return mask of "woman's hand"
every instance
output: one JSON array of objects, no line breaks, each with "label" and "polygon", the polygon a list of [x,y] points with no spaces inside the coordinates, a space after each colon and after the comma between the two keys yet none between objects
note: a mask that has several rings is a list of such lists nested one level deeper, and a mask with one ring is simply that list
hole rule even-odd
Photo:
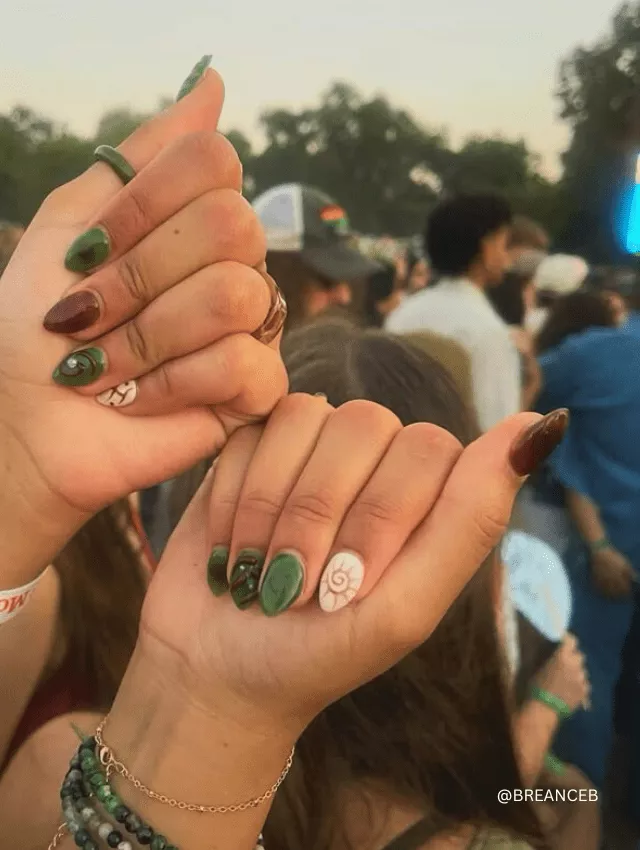
[{"label": "woman's hand", "polygon": [[577,639],[572,634],[567,634],[561,646],[536,679],[541,688],[553,694],[565,702],[572,711],[576,710],[580,705],[588,704],[590,697],[590,686],[587,674],[584,655],[579,649]]},{"label": "woman's hand", "polygon": [[629,598],[632,593],[635,574],[633,567],[626,557],[612,546],[608,546],[593,553],[591,557],[591,571],[592,579],[598,591],[603,595],[612,599]]},{"label": "woman's hand", "polygon": [[[119,149],[138,175],[125,186],[107,164],[97,163],[79,178],[51,193],[31,224],[0,281],[0,463],[3,469],[0,536],[3,542],[2,586],[16,586],[34,575],[89,515],[119,497],[171,477],[220,448],[238,426],[264,417],[286,390],[286,375],[278,353],[278,337],[266,345],[254,337],[270,311],[274,293],[264,269],[265,246],[262,231],[249,205],[241,198],[241,165],[231,146],[215,132],[223,100],[222,81],[210,71],[190,95],[137,130]],[[92,247],[66,254],[76,238],[89,230]],[[92,272],[82,277],[64,268],[71,267]],[[87,365],[78,385],[77,371]]]},{"label": "woman's hand", "polygon": [[[457,595],[500,538],[509,519],[512,503],[522,480],[509,463],[510,448],[523,429],[539,420],[534,413],[510,418],[464,450],[450,434],[428,423],[403,427],[390,411],[368,402],[352,402],[334,411],[324,400],[295,394],[281,401],[265,427],[245,427],[231,438],[169,543],[143,608],[140,650],[189,701],[242,727],[270,732],[275,726],[299,732],[324,706],[388,668],[429,636]],[[209,577],[215,592],[223,592],[225,574],[232,588],[217,599],[207,585],[206,563],[213,552]],[[258,601],[256,590],[262,561],[266,564]],[[230,552],[225,573],[225,548]]]}]

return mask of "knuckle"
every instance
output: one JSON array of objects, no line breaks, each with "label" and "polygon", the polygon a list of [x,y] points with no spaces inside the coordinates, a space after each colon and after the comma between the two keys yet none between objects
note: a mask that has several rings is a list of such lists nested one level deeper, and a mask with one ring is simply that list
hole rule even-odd
[{"label": "knuckle", "polygon": [[158,383],[159,392],[162,397],[171,398],[175,396],[175,391],[174,382],[169,365],[167,364],[163,364],[155,370],[154,375]]},{"label": "knuckle", "polygon": [[317,490],[313,492],[303,492],[294,494],[286,503],[283,513],[288,520],[300,521],[324,527],[329,526],[336,518],[336,507],[329,491]]},{"label": "knuckle", "polygon": [[449,456],[459,454],[462,450],[462,445],[456,437],[445,429],[430,423],[414,423],[404,427],[398,438],[402,442],[405,449],[410,456],[417,461],[432,461],[435,454]]},{"label": "knuckle", "polygon": [[154,221],[147,197],[134,182],[127,185],[123,191],[120,205],[119,225],[123,232],[144,234],[154,230]]},{"label": "knuckle", "polygon": [[232,145],[222,134],[199,131],[184,137],[182,154],[189,159],[191,166],[202,173],[215,175],[215,181],[217,185],[230,187],[236,190],[240,189],[242,185],[242,167],[238,156]]},{"label": "knuckle", "polygon": [[392,493],[374,493],[368,494],[364,493],[353,506],[351,512],[353,518],[367,526],[377,525],[394,526],[400,525],[403,513],[403,506],[400,498],[396,499]]},{"label": "knuckle", "polygon": [[402,425],[398,417],[390,410],[377,403],[359,399],[347,402],[338,408],[335,415],[340,421],[344,421],[354,427],[366,429],[368,436],[373,436],[374,433],[388,433],[389,431],[400,430]]},{"label": "knuckle", "polygon": [[489,506],[484,506],[480,509],[477,509],[471,516],[472,533],[479,547],[484,551],[488,551],[492,549],[502,537],[505,533],[508,527],[509,517],[504,515],[496,509]]},{"label": "knuckle", "polygon": [[147,337],[141,328],[138,320],[134,318],[125,325],[125,333],[128,345],[135,359],[139,362],[146,364],[153,360]]},{"label": "knuckle", "polygon": [[255,489],[257,490],[251,490],[242,496],[239,504],[237,514],[244,516],[250,515],[253,516],[258,515],[270,519],[274,519],[278,517],[282,508],[282,500],[278,498],[276,494],[263,490]]},{"label": "knuckle", "polygon": [[222,320],[227,324],[231,320],[235,326],[249,327],[252,323],[253,315],[262,315],[262,306],[258,295],[263,283],[261,276],[253,269],[235,262],[225,262],[220,264],[216,278],[216,285],[208,288],[208,297],[204,306],[208,311],[215,322]]},{"label": "knuckle", "polygon": [[218,189],[205,194],[203,201],[216,236],[217,247],[222,259],[235,260],[250,266],[256,265],[264,258],[266,251],[266,243],[263,230],[256,215],[248,201],[237,192],[231,189]]},{"label": "knuckle", "polygon": [[126,255],[121,258],[118,264],[118,273],[127,294],[134,305],[146,305],[150,299],[149,287],[146,281],[145,275],[141,267],[139,257],[132,253]]}]

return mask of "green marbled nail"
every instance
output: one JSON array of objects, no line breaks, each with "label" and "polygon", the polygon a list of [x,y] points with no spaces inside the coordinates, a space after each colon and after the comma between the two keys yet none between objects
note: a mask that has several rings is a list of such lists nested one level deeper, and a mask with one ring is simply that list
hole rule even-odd
[{"label": "green marbled nail", "polygon": [[268,566],[260,591],[260,604],[263,612],[268,616],[275,616],[285,611],[294,603],[301,593],[304,582],[304,571],[300,559],[291,553],[283,552],[275,556]]},{"label": "green marbled nail", "polygon": [[88,230],[76,238],[68,250],[65,259],[65,266],[68,270],[78,272],[87,272],[103,263],[109,255],[110,249],[110,242],[108,233],[102,227],[95,227]]},{"label": "green marbled nail", "polygon": [[71,353],[60,362],[54,371],[52,377],[56,383],[65,386],[86,386],[96,381],[103,374],[107,367],[107,361],[105,352],[99,348],[89,347]]},{"label": "green marbled nail", "polygon": [[230,578],[230,594],[237,607],[242,610],[249,607],[258,597],[260,576],[264,562],[264,556],[259,550],[247,548],[240,551],[237,556]]},{"label": "green marbled nail", "polygon": [[176,102],[180,100],[190,93],[200,81],[212,61],[212,55],[205,55],[198,61],[183,83],[176,98]]},{"label": "green marbled nail", "polygon": [[136,175],[135,170],[118,150],[108,145],[99,145],[94,152],[94,158],[110,166],[114,172],[125,185],[133,179]]},{"label": "green marbled nail", "polygon": [[207,580],[212,593],[216,596],[223,596],[229,589],[229,584],[227,578],[227,568],[229,553],[228,547],[224,546],[215,546],[212,551],[207,566]]}]

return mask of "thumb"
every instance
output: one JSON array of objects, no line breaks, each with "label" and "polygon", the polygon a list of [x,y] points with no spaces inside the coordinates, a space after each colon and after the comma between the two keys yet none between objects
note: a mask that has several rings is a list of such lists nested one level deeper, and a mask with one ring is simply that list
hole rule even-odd
[{"label": "thumb", "polygon": [[[465,449],[453,469],[436,504],[372,593],[359,606],[358,630],[362,632],[360,642],[366,645],[368,641],[372,651],[390,654],[389,662],[394,663],[411,648],[424,641],[432,632],[459,593],[502,537],[510,519],[514,499],[524,479],[520,473],[532,471],[532,467],[560,441],[566,423],[558,430],[557,419],[524,413],[505,420]],[[556,430],[552,440],[548,423],[555,423]]]}]

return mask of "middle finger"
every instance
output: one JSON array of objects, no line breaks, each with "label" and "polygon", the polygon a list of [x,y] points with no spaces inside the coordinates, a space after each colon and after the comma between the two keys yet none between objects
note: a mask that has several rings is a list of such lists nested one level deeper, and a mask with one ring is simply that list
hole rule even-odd
[{"label": "middle finger", "polygon": [[[233,189],[222,188],[209,191],[194,200],[148,234],[135,246],[84,282],[77,293],[88,304],[90,300],[97,305],[90,326],[80,330],[73,325],[65,331],[79,340],[93,340],[138,314],[159,295],[200,270],[221,261],[234,261],[254,266],[264,258],[264,238],[257,219],[247,201]],[[81,311],[80,319],[87,314]]]}]

